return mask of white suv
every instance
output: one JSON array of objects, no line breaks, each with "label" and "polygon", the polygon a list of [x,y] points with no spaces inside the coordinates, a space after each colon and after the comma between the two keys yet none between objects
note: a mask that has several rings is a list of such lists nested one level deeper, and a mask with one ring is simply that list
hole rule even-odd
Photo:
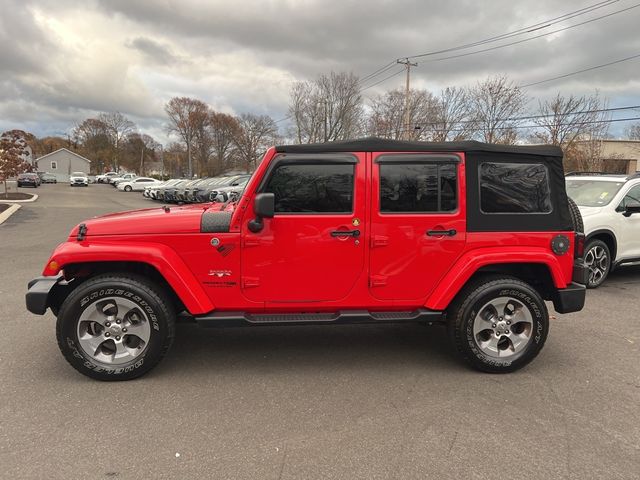
[{"label": "white suv", "polygon": [[70,186],[88,186],[89,182],[88,176],[83,172],[74,172],[70,174]]},{"label": "white suv", "polygon": [[586,238],[585,249],[585,263],[589,268],[588,288],[594,288],[600,286],[612,270],[623,263],[640,262],[640,172],[633,175],[587,174],[568,174],[566,178],[567,193],[578,205],[583,219]]}]

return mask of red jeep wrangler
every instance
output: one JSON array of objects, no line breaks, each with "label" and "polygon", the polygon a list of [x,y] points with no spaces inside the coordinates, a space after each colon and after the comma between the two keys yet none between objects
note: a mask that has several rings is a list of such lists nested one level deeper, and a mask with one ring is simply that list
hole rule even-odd
[{"label": "red jeep wrangler", "polygon": [[28,311],[42,315],[49,307],[57,317],[57,337],[60,349],[74,369],[99,380],[130,380],[147,372],[159,362],[173,343],[177,314],[206,327],[237,325],[268,325],[412,322],[445,323],[455,348],[470,365],[487,372],[510,372],[527,364],[541,351],[550,327],[545,300],[552,301],[558,313],[582,310],[585,298],[586,271],[582,259],[583,238],[580,214],[566,196],[561,149],[547,146],[498,146],[475,142],[443,143],[399,142],[372,138],[354,141],[270,148],[237,202],[157,208],[107,215],[91,219],[74,228],[66,242],[56,247],[41,276],[30,283],[26,299]]}]

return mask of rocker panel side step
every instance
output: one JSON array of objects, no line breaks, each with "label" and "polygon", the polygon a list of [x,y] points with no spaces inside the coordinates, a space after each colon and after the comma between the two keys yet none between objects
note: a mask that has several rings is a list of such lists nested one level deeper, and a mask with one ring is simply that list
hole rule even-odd
[{"label": "rocker panel side step", "polygon": [[444,322],[444,312],[425,309],[419,309],[411,311],[372,312],[365,310],[344,310],[336,312],[320,313],[289,313],[267,314],[254,314],[242,312],[216,312],[206,315],[193,317],[200,326],[207,328],[213,327],[275,325],[299,325],[375,323],[414,322],[423,322],[440,323]]}]

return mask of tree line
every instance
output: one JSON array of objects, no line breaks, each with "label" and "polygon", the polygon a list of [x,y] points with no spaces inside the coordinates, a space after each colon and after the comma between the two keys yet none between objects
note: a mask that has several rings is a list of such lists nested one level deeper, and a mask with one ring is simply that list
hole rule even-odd
[{"label": "tree line", "polygon": [[[351,72],[331,72],[315,79],[296,82],[291,86],[287,117],[277,122],[269,116],[245,113],[236,116],[217,111],[198,98],[174,97],[165,104],[166,121],[165,128],[171,142],[164,146],[151,136],[140,132],[135,123],[119,112],[104,112],[76,123],[66,137],[47,137],[39,139],[27,134],[29,144],[37,157],[64,146],[90,159],[95,172],[124,169],[146,175],[160,163],[168,176],[212,176],[232,170],[253,171],[268,147],[279,142],[296,143],[312,143],[343,140],[365,136],[422,141],[452,141],[471,139],[492,143],[546,143],[560,146],[564,150],[569,168],[587,170],[602,168],[601,140],[607,138],[610,116],[608,101],[596,92],[582,96],[557,94],[550,99],[536,100],[506,76],[491,76],[469,87],[447,87],[435,93],[425,89],[411,89],[407,104],[404,89],[390,89],[365,101],[361,80]],[[640,139],[640,123],[627,128],[629,138]],[[283,129],[278,127],[285,120]]]},{"label": "tree line", "polygon": [[[391,139],[419,141],[454,141],[470,139],[499,144],[542,143],[560,146],[565,154],[567,168],[583,170],[596,170],[602,168],[602,140],[608,138],[611,115],[607,100],[596,92],[583,96],[558,94],[545,100],[531,98],[525,90],[503,75],[491,76],[470,87],[447,87],[436,93],[423,89],[411,89],[407,103],[405,89],[392,89],[373,97],[365,104],[359,79],[351,73],[330,73],[315,80],[298,82],[292,86],[289,110],[292,125],[288,131],[288,137],[298,143],[308,143],[341,140],[367,135]],[[627,128],[628,138],[640,140],[640,123]],[[405,124],[407,105],[409,122]]]}]

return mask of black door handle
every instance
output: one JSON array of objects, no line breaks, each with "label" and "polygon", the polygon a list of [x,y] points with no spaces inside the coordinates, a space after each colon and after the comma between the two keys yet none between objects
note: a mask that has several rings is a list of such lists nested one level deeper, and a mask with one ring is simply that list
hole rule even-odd
[{"label": "black door handle", "polygon": [[450,229],[448,230],[430,230],[425,233],[429,236],[455,236],[458,232],[454,229]]},{"label": "black door handle", "polygon": [[339,230],[337,231],[332,231],[331,234],[332,237],[350,236],[355,237],[359,237],[360,235],[360,230]]}]

